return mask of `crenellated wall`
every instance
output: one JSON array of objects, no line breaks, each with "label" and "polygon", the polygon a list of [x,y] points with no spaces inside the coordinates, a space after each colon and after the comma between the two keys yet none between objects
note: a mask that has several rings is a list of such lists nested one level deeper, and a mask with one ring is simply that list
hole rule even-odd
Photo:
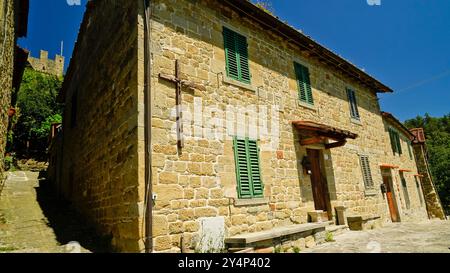
[{"label": "crenellated wall", "polygon": [[62,77],[64,73],[64,68],[65,58],[62,56],[57,54],[54,59],[49,59],[48,56],[48,52],[44,50],[40,50],[40,56],[37,58],[29,56],[28,61],[31,67],[35,70],[40,72]]}]

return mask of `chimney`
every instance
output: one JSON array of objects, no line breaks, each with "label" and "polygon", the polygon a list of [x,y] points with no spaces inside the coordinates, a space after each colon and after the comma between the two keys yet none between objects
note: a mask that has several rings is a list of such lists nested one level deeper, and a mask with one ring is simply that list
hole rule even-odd
[{"label": "chimney", "polygon": [[424,144],[426,141],[424,130],[423,128],[415,128],[410,130],[413,135],[415,136],[415,140],[414,143],[417,143]]}]

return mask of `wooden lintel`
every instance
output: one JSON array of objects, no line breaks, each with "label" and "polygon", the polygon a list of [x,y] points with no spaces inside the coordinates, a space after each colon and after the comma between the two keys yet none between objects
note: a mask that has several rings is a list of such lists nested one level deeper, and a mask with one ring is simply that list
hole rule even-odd
[{"label": "wooden lintel", "polygon": [[319,137],[314,137],[302,140],[301,140],[300,144],[303,146],[310,145],[319,144],[317,143],[322,143],[325,139],[324,137],[318,136]]},{"label": "wooden lintel", "polygon": [[347,142],[347,140],[343,139],[345,140],[338,141],[333,143],[327,144],[325,146],[326,149],[331,149],[340,147],[344,146]]},{"label": "wooden lintel", "polygon": [[391,164],[383,163],[379,165],[381,169],[382,168],[391,169],[395,169],[399,168],[399,166]]}]

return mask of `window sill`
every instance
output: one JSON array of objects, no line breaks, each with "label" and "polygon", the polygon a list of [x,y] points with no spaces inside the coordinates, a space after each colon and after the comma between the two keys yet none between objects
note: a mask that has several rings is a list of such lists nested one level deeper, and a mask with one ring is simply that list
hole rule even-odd
[{"label": "window sill", "polygon": [[251,85],[252,84],[247,84],[233,79],[228,77],[229,76],[224,76],[223,81],[224,83],[235,86],[251,91],[256,93],[257,92],[256,88]]},{"label": "window sill", "polygon": [[298,102],[299,106],[315,111],[317,111],[317,107],[314,105],[301,101]]},{"label": "window sill", "polygon": [[350,119],[352,123],[358,125],[363,126],[363,125],[360,119],[350,118],[352,119]]},{"label": "window sill", "polygon": [[251,206],[261,205],[265,205],[269,204],[269,198],[259,198],[255,199],[236,199],[234,200],[234,204],[236,207]]},{"label": "window sill", "polygon": [[365,190],[365,196],[367,197],[374,196],[378,195],[378,191],[374,189],[369,189]]}]

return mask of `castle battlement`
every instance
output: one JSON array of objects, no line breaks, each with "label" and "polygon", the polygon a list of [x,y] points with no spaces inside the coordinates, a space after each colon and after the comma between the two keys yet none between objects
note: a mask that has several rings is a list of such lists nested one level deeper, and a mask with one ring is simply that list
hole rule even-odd
[{"label": "castle battlement", "polygon": [[42,50],[41,49],[39,58],[31,57],[31,54],[28,60],[28,61],[30,65],[34,70],[45,73],[57,76],[63,76],[65,59],[63,56],[57,54],[53,60],[48,58],[48,51]]}]

